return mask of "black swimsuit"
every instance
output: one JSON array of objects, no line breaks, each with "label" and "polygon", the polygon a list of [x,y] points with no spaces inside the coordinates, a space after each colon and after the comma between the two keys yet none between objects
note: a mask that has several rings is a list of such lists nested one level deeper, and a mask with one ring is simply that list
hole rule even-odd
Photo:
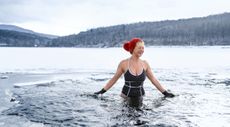
[{"label": "black swimsuit", "polygon": [[125,73],[124,75],[125,83],[122,90],[122,93],[128,97],[139,97],[145,95],[145,92],[143,88],[144,81],[146,77],[146,73],[143,67],[142,73],[136,76],[131,73],[129,67],[128,68],[128,69]]}]

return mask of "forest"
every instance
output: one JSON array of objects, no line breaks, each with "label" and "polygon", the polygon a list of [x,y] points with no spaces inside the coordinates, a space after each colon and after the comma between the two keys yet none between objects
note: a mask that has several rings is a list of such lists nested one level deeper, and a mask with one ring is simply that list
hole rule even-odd
[{"label": "forest", "polygon": [[117,47],[123,45],[124,41],[129,40],[134,37],[138,37],[142,38],[145,42],[147,46],[152,46],[157,45],[162,46],[167,45],[198,46],[202,46],[207,45],[211,46],[216,45],[230,45],[230,13],[222,13],[224,14],[212,15],[205,17],[201,17],[186,19],[173,20],[169,20],[154,22],[141,22],[130,24],[124,24],[112,26],[105,27],[101,27],[80,32],[79,34],[74,34],[66,36],[55,38],[50,38],[42,37],[37,35],[14,31],[0,30],[0,46],[32,47],[36,46],[39,47]]}]

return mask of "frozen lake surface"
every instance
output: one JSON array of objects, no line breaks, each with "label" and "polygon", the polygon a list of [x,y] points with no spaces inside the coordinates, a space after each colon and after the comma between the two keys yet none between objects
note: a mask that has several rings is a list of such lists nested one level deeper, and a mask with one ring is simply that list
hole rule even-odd
[{"label": "frozen lake surface", "polygon": [[179,127],[228,127],[230,120],[230,47],[224,46],[217,46],[213,47],[147,47],[142,58],[147,60],[150,64],[156,77],[158,78],[162,85],[178,96],[171,99],[165,99],[147,79],[144,86],[147,95],[144,98],[144,105],[140,111],[126,106],[120,96],[119,97],[123,84],[123,77],[107,92],[102,96],[94,96],[93,92],[100,90],[113,75],[120,60],[127,58],[131,55],[120,48],[105,48],[101,49],[93,48],[0,48],[0,104],[0,126],[15,127],[42,127],[65,126],[136,126]]}]

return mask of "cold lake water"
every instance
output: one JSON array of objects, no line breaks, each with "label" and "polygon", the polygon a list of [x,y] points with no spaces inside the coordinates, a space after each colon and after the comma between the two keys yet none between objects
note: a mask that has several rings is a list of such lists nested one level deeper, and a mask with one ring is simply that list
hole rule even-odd
[{"label": "cold lake water", "polygon": [[171,98],[163,98],[163,95],[151,84],[149,80],[145,81],[144,88],[146,92],[143,103],[143,107],[139,110],[129,107],[125,104],[120,95],[124,82],[123,75],[111,89],[101,96],[95,96],[93,93],[101,89],[115,73],[117,66],[121,60],[130,57],[130,54],[126,52],[121,48],[0,48],[0,127],[89,127],[119,127],[123,126],[166,127],[228,127],[230,124],[230,46],[196,47],[178,47],[146,47],[145,52],[142,58],[148,61],[155,75],[163,86],[178,96]]}]

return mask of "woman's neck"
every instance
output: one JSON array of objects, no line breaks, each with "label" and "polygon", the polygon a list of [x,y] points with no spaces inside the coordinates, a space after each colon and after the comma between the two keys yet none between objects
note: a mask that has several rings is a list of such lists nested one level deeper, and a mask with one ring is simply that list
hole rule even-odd
[{"label": "woman's neck", "polygon": [[136,62],[140,60],[140,58],[133,55],[130,57],[131,60]]}]

